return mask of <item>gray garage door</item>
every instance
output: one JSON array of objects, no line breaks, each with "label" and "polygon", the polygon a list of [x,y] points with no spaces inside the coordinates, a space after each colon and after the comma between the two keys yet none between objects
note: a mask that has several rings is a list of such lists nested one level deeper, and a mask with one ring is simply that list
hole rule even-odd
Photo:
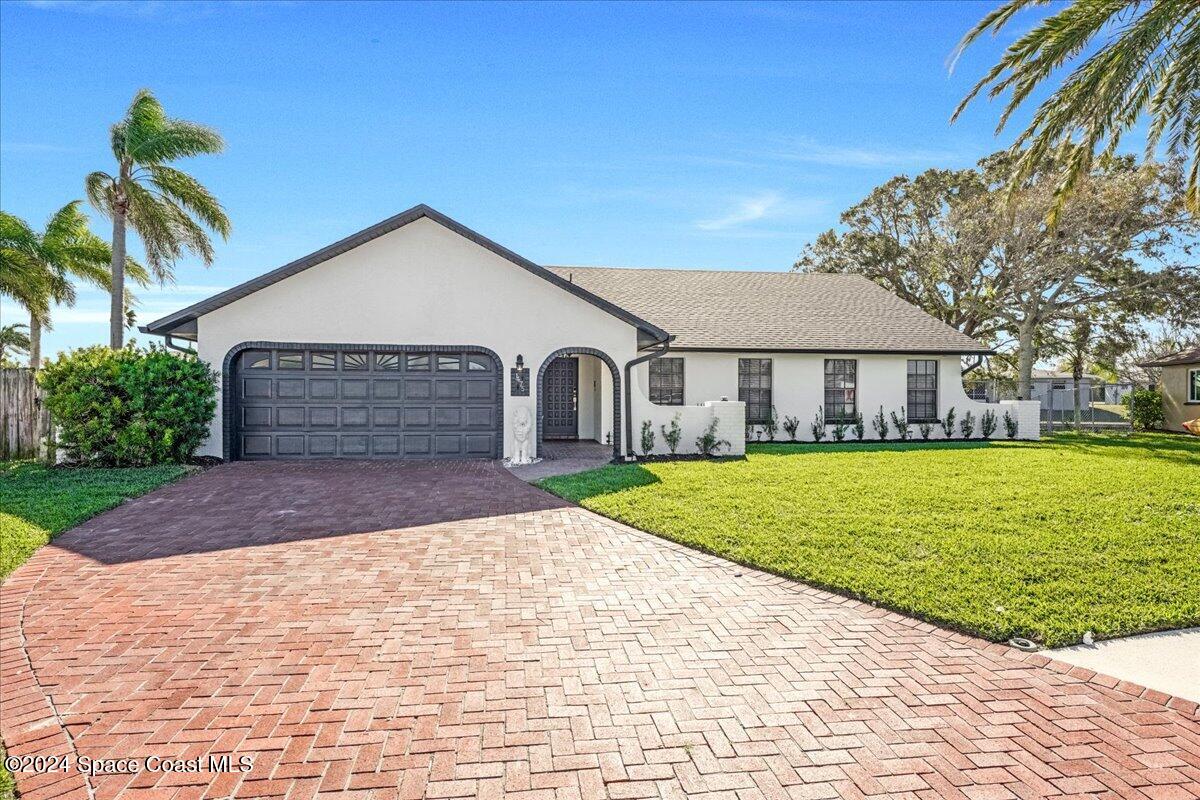
[{"label": "gray garage door", "polygon": [[395,347],[354,349],[307,347],[293,349],[247,350],[240,354],[235,368],[234,457],[244,459],[361,458],[391,459],[482,458],[500,457],[497,403],[500,395],[500,373],[492,355],[468,350],[443,352]]}]

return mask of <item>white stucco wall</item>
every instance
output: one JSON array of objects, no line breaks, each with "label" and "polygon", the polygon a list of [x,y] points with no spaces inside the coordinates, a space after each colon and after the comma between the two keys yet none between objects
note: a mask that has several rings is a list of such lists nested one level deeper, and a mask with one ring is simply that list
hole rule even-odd
[{"label": "white stucco wall", "polygon": [[[857,374],[858,406],[867,427],[866,438],[877,438],[870,424],[871,417],[882,407],[890,422],[890,413],[907,405],[907,360],[922,356],[863,354],[727,353],[672,351],[667,356],[684,358],[685,406],[653,406],[648,401],[648,365],[642,364],[634,368],[640,403],[636,404],[633,417],[635,442],[642,419],[661,417],[661,408],[687,411],[700,403],[725,397],[735,401],[738,397],[737,362],[740,357],[772,359],[772,398],[780,423],[777,440],[787,439],[782,427],[783,417],[790,415],[800,419],[797,440],[812,441],[810,425],[824,400],[824,362],[826,358],[854,358],[858,360]],[[962,384],[959,356],[927,356],[938,360],[939,416],[943,417],[952,406],[959,421],[968,410],[976,417],[975,436],[981,435],[979,419],[989,408],[997,414],[997,427],[992,438],[1004,438],[1003,414],[1009,409],[1022,424],[1018,438],[1037,439],[1039,434],[1035,401],[1025,401],[1034,408],[1032,417],[1019,405],[982,403],[968,399]],[[935,426],[931,439],[945,438],[939,426]],[[919,438],[917,427],[912,425],[912,438]],[[893,427],[888,437],[897,438]],[[960,438],[956,421],[955,438]]]},{"label": "white stucco wall", "polygon": [[578,410],[579,438],[604,443],[607,435],[611,435],[612,421],[612,380],[608,367],[597,357],[585,354],[577,356],[579,363],[579,387]]},{"label": "white stucco wall", "polygon": [[[198,318],[198,354],[219,372],[228,350],[245,341],[370,344],[429,344],[481,346],[497,352],[504,371],[504,455],[512,454],[512,416],[517,405],[526,405],[536,417],[536,385],[528,397],[510,397],[509,371],[520,353],[534,383],[540,366],[550,352],[563,347],[593,347],[606,353],[621,367],[636,354],[636,329],[627,323],[430,220],[423,218]],[[221,455],[223,410],[219,407],[202,455]],[[611,378],[608,382],[607,409],[600,408],[600,427],[611,431]]]}]

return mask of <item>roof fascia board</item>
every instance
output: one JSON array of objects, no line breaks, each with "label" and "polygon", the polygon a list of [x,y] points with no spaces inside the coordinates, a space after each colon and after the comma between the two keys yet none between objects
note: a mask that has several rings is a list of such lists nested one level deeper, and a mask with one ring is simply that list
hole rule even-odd
[{"label": "roof fascia board", "polygon": [[906,355],[995,355],[997,351],[990,349],[967,350],[963,349],[875,349],[853,348],[799,348],[777,347],[708,347],[672,346],[671,352],[738,353],[819,354],[824,353],[876,355],[885,354]]}]

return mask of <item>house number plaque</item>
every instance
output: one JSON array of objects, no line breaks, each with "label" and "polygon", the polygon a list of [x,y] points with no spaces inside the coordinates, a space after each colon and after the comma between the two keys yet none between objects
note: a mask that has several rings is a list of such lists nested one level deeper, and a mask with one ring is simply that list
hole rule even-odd
[{"label": "house number plaque", "polygon": [[518,396],[526,397],[530,395],[529,382],[529,368],[517,367],[510,368],[511,377],[510,381],[511,387],[511,396],[517,397]]}]

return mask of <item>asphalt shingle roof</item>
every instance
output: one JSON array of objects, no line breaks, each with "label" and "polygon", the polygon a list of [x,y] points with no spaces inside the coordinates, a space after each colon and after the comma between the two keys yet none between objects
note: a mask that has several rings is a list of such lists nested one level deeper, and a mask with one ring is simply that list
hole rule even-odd
[{"label": "asphalt shingle roof", "polygon": [[1188,364],[1200,363],[1200,347],[1187,350],[1142,363],[1140,366],[1147,367],[1159,367]]},{"label": "asphalt shingle roof", "polygon": [[549,270],[676,336],[675,349],[853,351],[858,352],[885,351],[943,353],[986,353],[989,349],[861,276],[770,272],[553,266]]}]

